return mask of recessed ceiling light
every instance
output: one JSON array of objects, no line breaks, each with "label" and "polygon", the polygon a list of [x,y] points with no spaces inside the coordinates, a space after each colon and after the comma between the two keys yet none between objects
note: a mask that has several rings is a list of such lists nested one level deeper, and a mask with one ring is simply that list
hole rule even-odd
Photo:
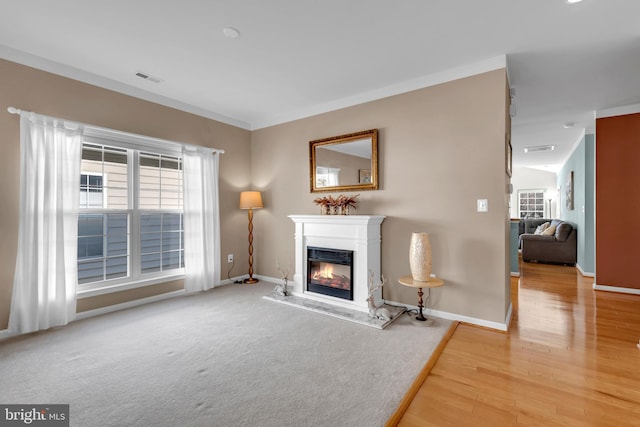
[{"label": "recessed ceiling light", "polygon": [[524,150],[525,153],[540,152],[548,151],[552,151],[556,148],[555,147],[554,145],[546,145],[542,146],[539,146],[525,147]]},{"label": "recessed ceiling light", "polygon": [[563,125],[563,127],[566,129],[573,128],[575,124],[574,122],[568,122]]},{"label": "recessed ceiling light", "polygon": [[584,0],[567,0],[567,3],[571,4],[578,3]]},{"label": "recessed ceiling light", "polygon": [[238,30],[232,27],[227,27],[222,30],[222,31],[225,36],[229,38],[237,38],[239,35],[240,34]]}]

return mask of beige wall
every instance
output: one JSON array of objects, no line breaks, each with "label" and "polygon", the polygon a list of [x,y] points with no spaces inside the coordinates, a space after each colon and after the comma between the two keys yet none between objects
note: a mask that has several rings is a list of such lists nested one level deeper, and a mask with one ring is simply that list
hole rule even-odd
[{"label": "beige wall", "polygon": [[[245,274],[247,270],[247,213],[238,209],[238,191],[251,188],[263,191],[265,208],[254,212],[254,265],[256,274],[277,277],[276,258],[283,265],[294,260],[293,224],[286,216],[290,214],[320,213],[309,190],[308,141],[374,128],[379,129],[380,191],[361,191],[357,213],[387,215],[382,227],[382,272],[390,279],[384,290],[385,299],[416,305],[416,292],[396,284],[397,277],[408,274],[408,245],[411,231],[430,232],[434,255],[434,272],[446,281],[446,286],[433,292],[429,307],[493,322],[503,323],[509,303],[508,221],[504,148],[505,129],[509,129],[507,77],[503,69],[252,132],[6,61],[0,59],[0,144],[3,154],[0,164],[0,199],[4,205],[0,215],[0,330],[7,326],[17,244],[19,184],[19,117],[5,112],[8,106],[114,129],[188,143],[225,149],[220,164],[220,190],[222,279]],[[78,310],[82,311],[180,289],[181,281],[79,301]],[[477,198],[489,198],[490,213],[482,214],[475,211]],[[235,253],[236,264],[231,272],[225,258],[228,253]]]},{"label": "beige wall", "polygon": [[[507,177],[505,173],[505,132],[509,128],[507,71],[502,69],[252,132],[252,180],[255,188],[263,191],[265,208],[254,214],[257,273],[277,278],[276,257],[283,264],[294,259],[294,227],[287,215],[320,213],[309,190],[308,142],[312,140],[375,128],[379,129],[379,154],[380,190],[360,192],[357,214],[379,214],[388,216],[382,225],[382,273],[390,279],[383,292],[386,299],[416,305],[416,291],[397,285],[396,278],[409,273],[408,250],[410,236],[413,231],[425,231],[431,234],[434,273],[446,281],[446,286],[433,292],[429,307],[492,322],[503,323],[509,306],[508,211]],[[489,213],[476,213],[477,198],[489,199]]]},{"label": "beige wall", "polygon": [[[504,206],[505,226],[504,245],[505,251],[504,255],[505,259],[504,271],[505,275],[504,292],[504,310],[508,313],[511,306],[511,267],[511,226],[509,206],[510,196],[510,189],[511,177],[505,172],[504,195]],[[513,176],[513,171],[512,158],[507,158],[507,154],[506,145],[511,143],[511,118],[510,109],[511,101],[510,86],[507,75],[504,80],[504,89],[505,87],[504,98],[505,107],[504,116],[505,120],[504,125],[504,141],[505,147],[504,149],[505,169],[508,162]],[[511,318],[505,320],[509,322]],[[508,328],[508,324],[505,326]]]},{"label": "beige wall", "polygon": [[[0,60],[0,145],[3,154],[0,161],[0,200],[4,208],[0,210],[0,313],[0,330],[7,327],[13,282],[17,244],[19,189],[19,117],[6,112],[8,106],[108,128],[187,143],[224,149],[220,164],[220,193],[222,265],[222,279],[227,277],[226,253],[235,253],[237,266],[230,274],[239,275],[246,271],[246,213],[238,209],[238,192],[251,186],[251,174],[247,166],[250,160],[250,132],[239,128],[156,104],[13,63],[5,60]],[[88,301],[79,303],[79,310],[94,308],[126,300],[140,298],[181,288],[180,282],[147,289],[136,290],[116,295],[92,298]]]}]

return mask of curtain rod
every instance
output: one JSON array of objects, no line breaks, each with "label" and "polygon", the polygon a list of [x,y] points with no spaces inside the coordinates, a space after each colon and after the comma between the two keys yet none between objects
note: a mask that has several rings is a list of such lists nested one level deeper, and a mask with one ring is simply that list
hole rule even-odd
[{"label": "curtain rod", "polygon": [[[26,114],[30,113],[30,112],[10,106],[6,110],[11,114],[20,114],[24,113]],[[124,133],[128,133],[126,132],[116,131],[111,129],[103,128],[91,125],[81,123],[77,123],[85,127],[96,129],[100,129]],[[224,154],[225,150],[213,148],[212,151],[213,153]],[[145,136],[145,138],[156,139],[158,138],[155,138]],[[166,142],[175,143],[177,142],[165,140]],[[189,145],[191,144],[177,143],[183,145]],[[206,146],[201,148],[207,148]],[[130,134],[133,135],[135,134]]]}]

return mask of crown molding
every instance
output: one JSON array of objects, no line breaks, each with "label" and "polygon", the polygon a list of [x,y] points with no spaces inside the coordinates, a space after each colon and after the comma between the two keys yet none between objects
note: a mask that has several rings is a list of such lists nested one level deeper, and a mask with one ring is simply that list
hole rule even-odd
[{"label": "crown molding", "polygon": [[631,105],[623,106],[619,107],[615,107],[596,111],[596,119],[611,117],[631,114],[640,113],[640,104],[633,104]]},{"label": "crown molding", "polygon": [[485,60],[448,69],[440,72],[427,75],[339,99],[329,102],[257,119],[250,123],[245,121],[229,117],[150,92],[38,56],[14,49],[4,45],[0,44],[0,58],[106,89],[221,122],[247,130],[256,130],[321,114],[356,105],[412,91],[503,68],[507,70],[507,62],[506,55],[499,55]]},{"label": "crown molding", "polygon": [[393,84],[388,86],[306,108],[294,110],[289,112],[275,115],[261,119],[255,120],[252,124],[251,130],[255,130],[317,115],[404,93],[491,71],[507,67],[506,55],[500,55],[485,60],[453,68],[440,72]]},{"label": "crown molding", "polygon": [[47,72],[120,93],[182,111],[248,130],[250,129],[250,123],[222,115],[200,108],[166,97],[159,95],[88,72],[15,49],[0,44],[0,58]]}]

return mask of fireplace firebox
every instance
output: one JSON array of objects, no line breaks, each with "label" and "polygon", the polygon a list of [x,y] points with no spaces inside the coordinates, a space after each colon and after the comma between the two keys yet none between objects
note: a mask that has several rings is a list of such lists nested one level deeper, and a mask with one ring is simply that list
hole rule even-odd
[{"label": "fireplace firebox", "polygon": [[307,291],[353,301],[353,288],[352,284],[353,270],[353,251],[313,247],[307,247]]}]

